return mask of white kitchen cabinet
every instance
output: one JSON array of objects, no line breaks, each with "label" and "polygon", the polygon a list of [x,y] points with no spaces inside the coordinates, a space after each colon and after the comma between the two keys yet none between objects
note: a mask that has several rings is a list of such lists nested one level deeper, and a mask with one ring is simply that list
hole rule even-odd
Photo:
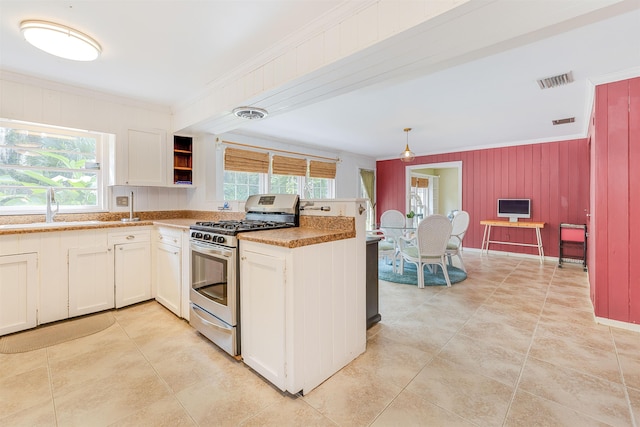
[{"label": "white kitchen cabinet", "polygon": [[0,335],[11,333],[31,328],[37,326],[37,275],[37,263],[38,255],[34,253],[25,253],[20,254],[0,256]]},{"label": "white kitchen cabinet", "polygon": [[115,306],[119,308],[139,302],[148,300],[152,298],[150,230],[137,230],[121,233],[110,233],[108,242],[113,246],[114,258]]},{"label": "white kitchen cabinet", "polygon": [[114,262],[113,249],[105,244],[97,247],[77,248],[69,249],[69,303],[68,307],[69,317],[78,316],[114,308]]},{"label": "white kitchen cabinet", "polygon": [[308,393],[364,351],[366,347],[366,323],[365,242],[357,239],[348,239],[293,248],[288,248],[240,240],[241,293],[241,352],[245,363],[280,389],[292,393]]},{"label": "white kitchen cabinet", "polygon": [[178,316],[181,316],[182,306],[182,236],[180,231],[164,227],[158,229],[155,248],[154,273],[154,283],[156,288],[155,299]]},{"label": "white kitchen cabinet", "polygon": [[159,186],[167,186],[169,174],[167,162],[167,152],[166,131],[157,129],[145,130],[129,129],[127,133],[127,140],[112,146],[111,151],[112,162],[111,162],[110,185]]},{"label": "white kitchen cabinet", "polygon": [[259,373],[282,391],[286,389],[285,354],[285,272],[286,260],[284,256],[276,253],[268,254],[247,249],[242,252],[241,261],[241,275],[242,279],[241,292],[241,351],[244,362]]}]

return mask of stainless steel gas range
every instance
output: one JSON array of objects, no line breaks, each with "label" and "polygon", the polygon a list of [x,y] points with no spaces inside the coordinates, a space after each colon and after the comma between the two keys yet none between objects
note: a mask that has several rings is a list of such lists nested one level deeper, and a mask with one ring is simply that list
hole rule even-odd
[{"label": "stainless steel gas range", "polygon": [[198,222],[190,227],[191,270],[190,309],[190,324],[201,333],[232,356],[238,356],[240,352],[240,314],[239,280],[238,233],[292,227],[299,226],[299,199],[297,195],[280,194],[250,195],[245,204],[245,219],[213,222]]}]

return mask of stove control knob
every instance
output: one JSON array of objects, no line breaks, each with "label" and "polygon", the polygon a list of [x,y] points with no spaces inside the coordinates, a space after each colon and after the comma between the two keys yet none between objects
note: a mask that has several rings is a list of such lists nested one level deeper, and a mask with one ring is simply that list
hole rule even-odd
[{"label": "stove control knob", "polygon": [[221,236],[217,236],[216,241],[218,243],[225,243],[225,237]]},{"label": "stove control knob", "polygon": [[196,232],[195,234],[195,238],[198,238],[199,239],[203,237],[203,234],[200,232]]},{"label": "stove control knob", "polygon": [[206,240],[212,240],[212,236],[209,234],[206,233],[203,235],[203,239]]},{"label": "stove control knob", "polygon": [[197,233],[195,231],[191,233],[191,237],[194,238],[195,238]]}]

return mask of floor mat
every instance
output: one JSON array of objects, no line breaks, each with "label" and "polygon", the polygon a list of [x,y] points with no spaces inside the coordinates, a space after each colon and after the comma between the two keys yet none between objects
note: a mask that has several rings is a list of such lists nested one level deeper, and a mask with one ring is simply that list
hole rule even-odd
[{"label": "floor mat", "polygon": [[58,322],[54,324],[41,326],[33,329],[8,335],[0,338],[0,353],[8,354],[25,352],[39,349],[51,346],[99,332],[109,327],[115,323],[115,319],[112,313],[107,312],[85,316]]}]

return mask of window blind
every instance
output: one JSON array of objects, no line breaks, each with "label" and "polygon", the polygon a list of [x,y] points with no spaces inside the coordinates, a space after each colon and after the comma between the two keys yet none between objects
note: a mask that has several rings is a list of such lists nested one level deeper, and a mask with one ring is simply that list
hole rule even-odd
[{"label": "window blind", "polygon": [[225,150],[225,154],[224,169],[234,171],[247,172],[268,173],[269,169],[269,154],[260,152],[238,149],[227,147]]},{"label": "window blind", "polygon": [[309,169],[309,177],[314,178],[324,178],[335,179],[336,173],[336,163],[332,162],[325,162],[310,160]]},{"label": "window blind", "polygon": [[272,158],[272,173],[278,175],[283,175],[306,176],[307,168],[307,163],[306,159],[281,156],[274,155]]},{"label": "window blind", "polygon": [[427,188],[428,186],[428,178],[423,178],[411,177],[411,187],[423,188]]}]

